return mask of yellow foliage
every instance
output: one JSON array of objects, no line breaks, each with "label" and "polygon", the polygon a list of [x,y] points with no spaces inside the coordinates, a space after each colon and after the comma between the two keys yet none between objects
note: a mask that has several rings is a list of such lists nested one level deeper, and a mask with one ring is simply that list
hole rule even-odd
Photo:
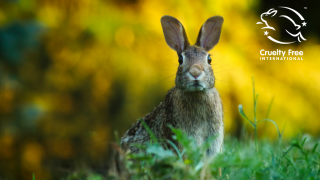
[{"label": "yellow foliage", "polygon": [[[23,57],[23,62],[17,66],[17,76],[21,76],[18,85],[10,86],[7,85],[18,83],[7,76],[11,71],[10,67],[0,65],[0,91],[0,116],[6,125],[12,121],[15,110],[32,104],[40,113],[33,116],[25,122],[21,120],[22,128],[32,126],[45,143],[27,142],[23,148],[22,161],[25,171],[40,170],[43,157],[52,154],[65,159],[73,157],[73,153],[84,154],[88,153],[97,159],[106,149],[105,142],[113,140],[114,131],[119,131],[120,136],[138,119],[144,116],[162,101],[167,91],[173,86],[178,63],[176,52],[169,48],[165,41],[159,19],[164,15],[171,15],[180,20],[184,26],[191,43],[195,43],[200,27],[208,17],[220,14],[225,19],[219,44],[212,51],[212,65],[216,78],[216,86],[221,95],[224,106],[226,133],[236,135],[242,123],[250,125],[239,116],[237,106],[242,104],[248,117],[253,117],[253,105],[251,75],[256,79],[256,91],[259,95],[258,104],[258,118],[265,118],[270,100],[275,97],[270,116],[282,129],[286,125],[284,137],[292,137],[302,130],[313,135],[319,135],[320,123],[318,119],[320,107],[320,77],[319,44],[317,39],[311,34],[304,35],[307,40],[297,45],[278,45],[268,40],[256,24],[260,19],[260,14],[252,11],[259,6],[258,1],[250,0],[199,1],[123,0],[119,1],[113,0],[106,1],[98,0],[46,1],[24,0],[16,8],[9,4],[0,9],[0,25],[8,24],[16,18],[26,21],[31,16],[44,27],[41,39],[41,47],[37,55],[30,53]],[[303,61],[261,61],[260,59],[260,49],[271,50],[278,49],[304,51]],[[259,135],[277,138],[275,128],[265,123],[258,127]],[[11,136],[0,134],[0,142],[11,150],[16,130]],[[88,145],[84,148],[76,147],[72,139],[83,139],[82,145]],[[0,148],[5,157],[11,157],[12,153]],[[281,36],[275,32],[275,37]]]}]

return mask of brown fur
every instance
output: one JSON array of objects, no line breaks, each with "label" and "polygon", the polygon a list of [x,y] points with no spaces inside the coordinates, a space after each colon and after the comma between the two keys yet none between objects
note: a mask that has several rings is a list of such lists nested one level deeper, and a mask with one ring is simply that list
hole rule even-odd
[{"label": "brown fur", "polygon": [[[163,102],[151,112],[144,117],[142,119],[158,139],[171,140],[177,147],[181,148],[178,142],[174,141],[172,137],[173,133],[168,126],[170,125],[176,128],[179,128],[190,136],[194,137],[199,146],[210,136],[218,135],[216,139],[208,150],[209,155],[216,154],[222,150],[224,131],[223,114],[222,103],[218,91],[214,88],[215,80],[212,68],[208,61],[208,51],[219,41],[223,18],[218,16],[209,18],[201,28],[196,45],[189,45],[184,28],[178,20],[169,16],[164,16],[161,21],[163,28],[166,40],[169,46],[183,56],[183,63],[178,67],[176,79],[176,86],[169,90]],[[121,139],[121,145],[126,150],[130,150],[131,153],[136,153],[140,150],[134,144],[142,145],[150,141],[150,136],[140,120],[138,121],[127,131]],[[213,35],[208,33],[213,29]],[[197,45],[199,44],[203,47]]]}]

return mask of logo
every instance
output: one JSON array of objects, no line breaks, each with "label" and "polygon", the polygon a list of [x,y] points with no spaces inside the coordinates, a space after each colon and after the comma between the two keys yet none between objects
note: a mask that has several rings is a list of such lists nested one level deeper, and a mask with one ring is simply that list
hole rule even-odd
[{"label": "logo", "polygon": [[[291,8],[282,6],[279,6],[279,8],[287,9],[291,11],[298,16],[300,20],[299,22],[295,22],[292,18],[286,15],[281,14],[280,16],[278,12],[278,11],[273,8],[270,9],[266,12],[262,13],[260,17],[262,22],[258,22],[255,24],[261,24],[265,26],[260,29],[265,29],[264,34],[265,36],[266,34],[267,38],[276,43],[281,44],[289,44],[294,43],[297,41],[298,41],[300,44],[301,40],[307,41],[306,40],[301,33],[301,29],[307,25],[307,24],[305,21],[305,20],[301,14],[295,10]],[[295,30],[295,32],[291,32],[286,29],[285,28],[286,33],[293,37],[296,41],[286,42],[281,41],[277,40],[270,36],[268,30],[272,31],[276,31],[276,29],[268,24],[266,17],[273,17],[277,15],[280,18],[285,18],[291,22],[293,27]]]}]

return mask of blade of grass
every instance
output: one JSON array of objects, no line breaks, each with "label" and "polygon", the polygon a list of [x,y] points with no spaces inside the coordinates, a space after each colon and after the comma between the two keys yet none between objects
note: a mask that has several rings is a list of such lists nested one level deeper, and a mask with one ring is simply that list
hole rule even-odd
[{"label": "blade of grass", "polygon": [[172,141],[168,140],[166,141],[174,148],[178,155],[180,160],[183,161],[182,156],[182,155],[177,147]]},{"label": "blade of grass", "polygon": [[153,132],[152,131],[142,118],[140,120],[143,125],[149,134],[151,138],[149,139],[151,140],[155,143],[157,143],[157,139]]},{"label": "blade of grass", "polygon": [[307,137],[305,137],[302,142],[301,145],[302,149],[306,141]]},{"label": "blade of grass", "polygon": [[250,77],[252,78],[253,94],[253,98],[254,106],[254,117],[256,117],[256,100],[255,87],[254,76]]},{"label": "blade of grass", "polygon": [[284,130],[286,126],[287,122],[286,122],[281,132],[281,138],[284,132]]},{"label": "blade of grass", "polygon": [[255,128],[255,124],[250,120],[246,117],[245,113],[244,113],[242,105],[241,104],[238,106],[240,115],[243,117]]},{"label": "blade of grass", "polygon": [[257,106],[258,94],[256,94],[254,106],[254,122],[257,123]]},{"label": "blade of grass", "polygon": [[316,150],[316,149],[319,144],[320,143],[316,143],[312,149],[313,154]]},{"label": "blade of grass", "polygon": [[255,147],[257,153],[258,151],[257,135],[257,115],[256,117],[257,111],[257,104],[258,94],[255,93],[255,87],[254,76],[252,76],[253,93],[254,105],[254,123],[255,127],[254,125],[255,141]]},{"label": "blade of grass", "polygon": [[279,142],[279,146],[281,146],[282,138],[284,132],[287,122],[286,122],[281,132]]},{"label": "blade of grass", "polygon": [[276,126],[274,127],[276,127],[279,139],[281,139],[281,134],[277,124],[276,123],[276,122],[270,119],[261,119],[263,120],[259,120],[258,122],[265,121],[270,122]]},{"label": "blade of grass", "polygon": [[266,119],[268,119],[271,109],[272,105],[273,105],[274,97],[275,96],[273,96],[269,105],[268,108],[266,116]]}]

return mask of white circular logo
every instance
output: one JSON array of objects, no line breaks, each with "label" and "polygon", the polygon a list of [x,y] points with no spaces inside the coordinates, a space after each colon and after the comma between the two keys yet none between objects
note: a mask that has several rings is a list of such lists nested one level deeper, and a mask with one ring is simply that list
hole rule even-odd
[{"label": "white circular logo", "polygon": [[[255,24],[261,24],[265,26],[260,29],[267,29],[264,31],[264,35],[266,35],[268,39],[269,39],[274,42],[280,44],[287,44],[296,43],[294,42],[298,41],[300,44],[301,40],[307,41],[306,40],[302,35],[301,32],[301,28],[302,28],[308,24],[305,21],[305,20],[301,14],[292,8],[281,6],[278,7],[281,8],[287,9],[293,12],[300,18],[301,22],[298,23],[293,20],[293,19],[286,15],[279,15],[279,14],[278,11],[273,8],[270,9],[266,12],[262,13],[260,17],[262,22],[258,22]],[[264,18],[268,16],[273,17],[277,15],[281,18],[285,18],[289,20],[293,25],[294,27],[298,32],[294,33],[290,32],[286,29],[285,30],[288,34],[298,40],[295,40],[297,41],[286,42],[281,41],[277,40],[270,36],[268,30],[271,30],[276,31],[276,29],[268,24],[268,22]]]}]

